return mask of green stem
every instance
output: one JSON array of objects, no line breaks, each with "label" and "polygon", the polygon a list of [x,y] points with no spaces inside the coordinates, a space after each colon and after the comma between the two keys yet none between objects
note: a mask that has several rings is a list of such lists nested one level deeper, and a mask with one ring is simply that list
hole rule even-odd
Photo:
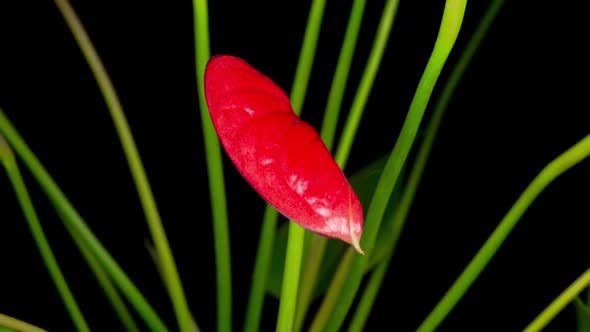
[{"label": "green stem", "polygon": [[455,306],[488,263],[524,213],[541,192],[558,176],[585,158],[590,154],[590,135],[588,135],[547,165],[530,184],[521,195],[471,261],[432,311],[420,326],[418,331],[433,331]]},{"label": "green stem", "polygon": [[192,330],[192,320],[182,285],[176,266],[155,201],[153,194],[134,140],[120,102],[112,83],[95,49],[78,17],[67,0],[54,0],[74,36],[94,75],[108,107],[128,163],[146,218],[154,244],[160,258],[168,292],[171,299],[179,326],[181,331],[188,332]]},{"label": "green stem", "polygon": [[[139,332],[140,330],[126,304],[119,294],[108,275],[87,247],[82,238],[78,237],[72,227],[66,222],[64,222],[69,233],[85,259],[100,286],[124,328],[129,332]],[[63,221],[64,217],[60,213],[60,217]]]},{"label": "green stem", "polygon": [[338,306],[333,308],[332,314],[327,322],[320,322],[326,326],[318,330],[337,331],[343,322],[357,292],[370,255],[391,194],[395,186],[413,143],[425,110],[435,84],[458,35],[463,18],[466,4],[466,0],[447,0],[438,36],[432,53],[418,86],[403,127],[391,154],[385,166],[368,209],[362,240],[367,256],[357,255],[354,259],[351,268],[337,302]]},{"label": "green stem", "polygon": [[317,282],[317,278],[327,245],[327,238],[312,233],[311,247],[307,254],[300,285],[300,288],[296,311],[294,331],[300,331],[303,325],[308,308]]},{"label": "green stem", "polygon": [[379,291],[381,285],[383,281],[391,260],[389,259],[383,259],[372,272],[370,277],[364,289],[363,295],[362,295],[356,310],[355,314],[352,319],[348,331],[351,332],[363,332],[365,324],[372,309]]},{"label": "green stem", "polygon": [[202,130],[204,137],[208,177],[212,211],[215,249],[217,288],[217,330],[221,332],[228,332],[232,330],[231,320],[232,314],[232,288],[231,265],[230,242],[227,207],[221,148],[219,141],[208,112],[203,85],[205,68],[210,55],[208,8],[206,0],[193,0],[193,6],[195,45],[195,53],[196,73]]},{"label": "green stem", "polygon": [[[346,138],[342,141],[336,154],[336,161],[343,170],[349,155],[350,148],[361,118],[372,86],[383,55],[397,9],[398,1],[391,1],[386,6],[379,26],[377,35],[364,73],[352,106],[344,131],[343,137],[351,138],[346,144]],[[364,8],[365,1],[356,1],[352,11],[349,25],[330,94],[322,134],[327,136],[322,136],[330,148],[332,143],[337,119],[337,110],[339,110],[347,76]],[[315,249],[310,258],[305,274],[305,284],[307,288],[304,294],[301,320],[302,320],[315,284],[321,261],[326,248],[327,240],[316,236],[314,240]],[[328,295],[321,308],[327,313],[336,302]],[[318,314],[312,327],[322,321],[321,317],[328,316]],[[330,289],[337,290],[336,286]],[[335,294],[335,291],[327,293]],[[341,55],[345,52],[345,56]]]},{"label": "green stem", "polygon": [[313,320],[309,332],[320,332],[324,331],[325,325],[328,320],[333,309],[337,304],[339,299],[338,297],[346,280],[346,276],[351,270],[351,266],[355,255],[355,251],[349,248],[341,260],[333,279],[331,282],[321,306]]},{"label": "green stem", "polygon": [[265,210],[257,252],[254,268],[252,276],[252,280],[246,314],[244,332],[257,332],[259,329],[267,283],[268,272],[272,256],[272,252],[277,223],[279,215],[277,211],[271,206],[267,205]]},{"label": "green stem", "polygon": [[15,159],[1,135],[0,136],[0,160],[4,166],[12,185],[36,244],[43,260],[74,325],[78,331],[91,331],[80,309],[63,275],[43,230],[23,179]]},{"label": "green stem", "polygon": [[302,46],[292,87],[290,94],[290,100],[293,108],[296,114],[300,115],[305,98],[312,66],[313,66],[319,33],[323,17],[325,6],[325,0],[314,0],[311,7]]},{"label": "green stem", "polygon": [[[280,305],[279,306],[279,314],[277,322],[277,331],[292,331],[294,327],[294,322],[301,269],[301,264],[303,253],[305,233],[305,229],[291,222],[289,232]],[[314,0],[312,3],[297,67],[290,97],[291,104],[296,114],[301,114],[302,107],[304,102],[314,58],[325,6],[325,0]]]},{"label": "green stem", "polygon": [[5,327],[15,331],[24,332],[47,332],[47,330],[42,329],[28,323],[6,315],[0,314],[0,328]]},{"label": "green stem", "polygon": [[[139,329],[123,300],[122,300],[114,286],[100,265],[92,255],[84,243],[83,239],[77,237],[71,227],[65,222],[68,231],[80,250],[112,306],[126,330],[133,332],[139,331]],[[0,159],[4,159],[7,170],[13,166],[18,174],[13,182],[20,182],[23,187],[24,202],[19,199],[24,209],[29,206],[33,209],[24,216],[31,215],[33,219],[29,223],[36,223],[34,219],[38,219],[25,187],[17,164],[2,135],[0,135]],[[36,232],[41,232],[41,241],[45,241],[47,245],[37,244],[44,260],[61,295],[63,299],[70,292],[65,283],[65,279],[61,277],[66,288],[62,292],[57,284],[59,281],[53,276],[54,268],[50,268],[48,260],[55,260],[43,233],[41,224],[37,221]],[[66,305],[71,316],[77,316],[82,314],[70,311],[69,306],[77,306],[73,297]],[[47,253],[50,257],[46,258],[43,253],[45,249],[50,249]],[[61,274],[59,267],[55,261],[56,273]],[[82,321],[80,326],[77,330],[83,330],[83,325],[86,323]],[[38,242],[33,230],[35,241]],[[8,153],[3,155],[3,151]]]},{"label": "green stem", "polygon": [[[302,257],[303,253],[304,237],[305,233],[302,227],[292,221],[289,225],[289,238],[287,248],[281,295],[281,301],[279,309],[276,332],[285,332],[293,330],[294,319],[296,307],[296,298],[299,282]],[[285,300],[282,295],[290,296]]]},{"label": "green stem", "polygon": [[137,311],[140,316],[152,331],[163,332],[168,330],[163,322],[136,287],[117,263],[94,235],[66,197],[15,129],[0,108],[0,131],[16,153],[23,161],[33,175],[63,219],[72,230],[75,237],[81,238],[89,249],[119,288],[124,296]]},{"label": "green stem", "polygon": [[[366,1],[362,0],[355,0],[352,8],[336,68],[329,94],[321,130],[320,134],[327,148],[331,150],[333,145],[335,132],[352,60],[358,38]],[[303,273],[299,295],[299,299],[296,312],[295,327],[295,331],[301,330],[317,281],[317,276],[324,254],[328,239],[316,234],[312,234],[312,249],[307,257]]]},{"label": "green stem", "polygon": [[345,124],[335,156],[335,158],[343,170],[347,163],[351,148],[361,119],[376,76],[380,66],[383,55],[385,51],[399,3],[399,0],[388,0],[384,8],[378,28],[375,40],[373,44],[369,58],[358,88]]},{"label": "green stem", "polygon": [[584,289],[590,285],[590,267],[580,276],[566,289],[548,306],[524,329],[524,332],[535,332],[540,331],[560,312],[580,294]]},{"label": "green stem", "polygon": [[[459,59],[442,91],[434,110],[428,126],[425,131],[426,133],[416,158],[399,204],[397,207],[393,217],[393,231],[391,239],[391,250],[388,251],[385,261],[389,262],[394,253],[404,225],[413,202],[418,187],[428,160],[444,114],[458,84],[480,44],[504,2],[503,0],[496,0],[490,4],[474,33],[462,53]],[[358,329],[362,330],[366,317],[362,316],[369,312],[374,302],[366,300],[369,308],[357,311],[353,320],[359,322]],[[369,292],[370,288],[366,288],[365,293]],[[367,294],[362,297],[368,297],[372,294]],[[374,276],[376,283],[379,278]]]},{"label": "green stem", "polygon": [[366,3],[366,0],[355,0],[349,18],[345,35],[329,93],[320,135],[328,149],[332,150],[335,134],[337,124],[348,77],[357,42]]}]

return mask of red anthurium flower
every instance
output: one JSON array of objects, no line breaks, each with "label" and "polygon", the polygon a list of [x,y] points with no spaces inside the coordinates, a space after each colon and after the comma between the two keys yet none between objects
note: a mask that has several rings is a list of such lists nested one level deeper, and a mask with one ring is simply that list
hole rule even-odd
[{"label": "red anthurium flower", "polygon": [[313,127],[303,121],[294,113],[287,95],[271,80],[242,60],[232,56],[223,55],[211,57],[205,72],[205,94],[211,118],[221,142],[230,158],[242,175],[263,198],[285,216],[309,230],[328,237],[338,238],[354,246],[358,252],[363,253],[359,243],[362,232],[363,214],[359,200],[339,167]]}]

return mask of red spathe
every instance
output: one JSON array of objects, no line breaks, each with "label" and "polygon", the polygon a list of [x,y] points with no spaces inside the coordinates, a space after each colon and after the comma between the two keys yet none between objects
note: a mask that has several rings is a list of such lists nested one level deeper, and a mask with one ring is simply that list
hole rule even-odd
[{"label": "red spathe", "polygon": [[363,223],[363,212],[359,200],[339,167],[313,127],[303,121],[294,113],[288,97],[276,84],[241,59],[226,54],[210,58],[205,71],[205,95],[212,121],[223,146],[240,173],[263,198],[285,216],[309,230],[328,237],[338,238],[354,246],[359,253],[364,253],[359,245]]}]

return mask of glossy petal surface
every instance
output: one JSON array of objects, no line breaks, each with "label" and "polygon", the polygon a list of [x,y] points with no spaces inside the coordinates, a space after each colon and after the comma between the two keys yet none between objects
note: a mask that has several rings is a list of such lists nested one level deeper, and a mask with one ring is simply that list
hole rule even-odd
[{"label": "glossy petal surface", "polygon": [[362,233],[363,213],[359,200],[339,167],[313,127],[303,121],[294,113],[287,95],[273,82],[241,59],[226,55],[211,57],[205,72],[205,94],[212,121],[223,146],[240,173],[263,198],[285,216],[309,230],[328,237],[338,238],[352,245],[362,254],[359,242]]}]

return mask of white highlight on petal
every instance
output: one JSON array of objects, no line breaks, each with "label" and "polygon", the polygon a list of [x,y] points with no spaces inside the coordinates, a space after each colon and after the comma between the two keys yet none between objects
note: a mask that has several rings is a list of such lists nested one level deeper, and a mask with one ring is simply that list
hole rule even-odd
[{"label": "white highlight on petal", "polygon": [[270,164],[274,162],[274,159],[270,158],[265,158],[260,161],[261,166],[262,165],[265,166]]},{"label": "white highlight on petal", "polygon": [[344,234],[348,234],[349,230],[348,223],[346,219],[342,217],[331,217],[333,218],[328,218],[326,221],[326,225],[329,230],[333,233]]},{"label": "white highlight on petal", "polygon": [[296,193],[300,195],[303,195],[307,189],[309,184],[309,181],[308,181],[301,179],[296,175],[291,175],[288,180],[289,186],[294,189]]},{"label": "white highlight on petal", "polygon": [[329,209],[325,207],[319,207],[315,209],[315,213],[316,212],[320,215],[326,218],[330,217],[332,215],[332,211]]},{"label": "white highlight on petal", "polygon": [[243,107],[244,111],[245,111],[251,116],[253,116],[255,112],[254,110],[246,106],[247,107]]},{"label": "white highlight on petal", "polygon": [[310,197],[306,198],[306,201],[314,211],[320,215],[325,218],[327,218],[331,217],[333,213],[332,210],[328,204],[328,202],[326,199],[315,197],[311,196],[313,197]]}]

